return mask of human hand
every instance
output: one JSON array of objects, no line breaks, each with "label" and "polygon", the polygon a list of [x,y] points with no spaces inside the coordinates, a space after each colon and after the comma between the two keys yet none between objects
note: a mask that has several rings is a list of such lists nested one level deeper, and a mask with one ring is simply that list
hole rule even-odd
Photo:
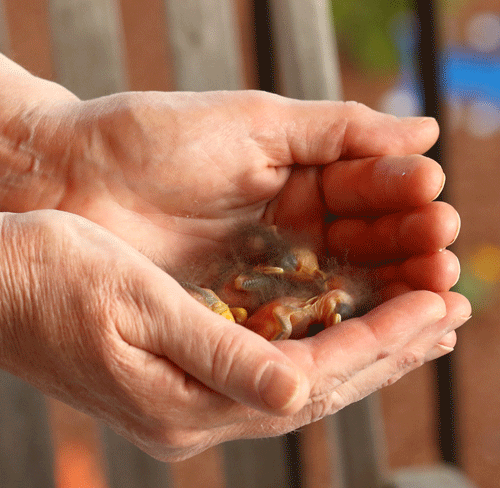
[{"label": "human hand", "polygon": [[453,330],[461,325],[471,311],[460,295],[449,293],[411,292],[392,299],[362,317],[348,320],[309,339],[272,343],[210,311],[184,292],[178,283],[126,243],[91,222],[65,212],[39,211],[17,215],[4,213],[0,222],[2,230],[0,280],[3,298],[0,304],[0,366],[33,384],[42,391],[100,419],[155,458],[171,461],[185,458],[221,442],[231,439],[280,435],[331,413],[396,380],[422,363],[445,353],[454,345]]},{"label": "human hand", "polygon": [[[80,214],[103,225],[176,274],[181,274],[193,255],[215,253],[221,241],[237,222],[261,220],[311,235],[318,251],[343,252],[353,262],[369,263],[380,286],[380,306],[362,318],[353,319],[309,339],[269,345],[275,354],[286,353],[299,386],[287,388],[284,380],[275,381],[269,392],[280,399],[269,409],[249,393],[256,381],[241,381],[235,371],[256,379],[269,356],[249,361],[263,345],[249,340],[248,332],[211,314],[209,320],[184,290],[176,289],[167,299],[184,304],[180,343],[170,352],[169,325],[158,328],[163,337],[145,332],[142,339],[139,326],[124,341],[139,349],[171,359],[203,391],[210,387],[204,410],[197,410],[194,405],[200,397],[199,391],[171,403],[185,409],[187,416],[174,427],[165,416],[168,402],[155,412],[158,428],[134,438],[130,430],[114,427],[158,458],[171,459],[190,455],[206,447],[231,438],[279,434],[331,413],[395,379],[426,360],[448,352],[457,339],[451,330],[465,321],[471,310],[463,297],[446,293],[458,276],[458,262],[451,252],[441,250],[454,240],[459,227],[457,214],[449,205],[431,202],[442,186],[443,174],[436,162],[412,154],[425,151],[433,143],[438,131],[434,121],[399,121],[354,104],[304,103],[255,93],[217,94],[125,94],[89,102],[68,102],[43,119],[42,129],[49,128],[47,137],[31,139],[44,183],[25,200],[17,199],[14,210],[53,207]],[[202,338],[193,330],[200,323],[210,323]],[[258,409],[285,416],[278,419],[250,408]],[[416,292],[399,294],[421,288],[440,293]],[[209,422],[202,414],[209,411],[213,414]],[[44,169],[44,163],[54,164],[51,170]],[[331,213],[339,217],[330,223]],[[60,122],[53,128],[54,116]],[[343,349],[352,353],[342,356]]]},{"label": "human hand", "polygon": [[[27,199],[15,199],[16,210],[51,207],[81,215],[111,230],[180,279],[189,279],[195,260],[218,252],[225,237],[241,222],[262,220],[309,236],[320,254],[325,251],[353,263],[370,264],[372,281],[381,289],[380,300],[404,290],[425,289],[438,292],[449,290],[458,278],[459,266],[456,257],[445,249],[457,236],[460,221],[454,208],[442,202],[433,202],[444,184],[444,175],[438,163],[419,155],[433,145],[439,131],[434,119],[396,119],[354,103],[300,102],[262,93],[246,92],[204,94],[168,93],[126,93],[87,102],[68,102],[45,115],[43,128],[56,126],[46,137],[31,137],[40,160],[39,169],[44,178]],[[49,162],[48,153],[53,169],[42,171]]]},{"label": "human hand", "polygon": [[[217,250],[221,240],[240,222],[262,220],[309,235],[319,248],[326,248],[351,260],[392,261],[435,252],[446,247],[457,235],[459,224],[457,213],[447,204],[431,202],[438,194],[444,182],[443,172],[437,163],[416,154],[424,152],[435,142],[438,130],[434,120],[399,120],[353,103],[317,102],[298,102],[267,94],[251,92],[215,93],[204,94],[166,93],[126,93],[85,102],[68,101],[45,110],[43,120],[30,133],[31,156],[38,158],[16,183],[22,191],[24,181],[30,192],[3,205],[7,210],[24,211],[40,208],[55,208],[79,214],[107,228],[170,270],[180,271],[193,256]],[[449,266],[454,267],[450,276],[441,272],[433,273],[445,290],[456,277],[457,263],[447,253],[441,254]],[[338,217],[328,235],[325,230],[332,214]],[[421,279],[418,287],[430,287],[432,280]]]}]

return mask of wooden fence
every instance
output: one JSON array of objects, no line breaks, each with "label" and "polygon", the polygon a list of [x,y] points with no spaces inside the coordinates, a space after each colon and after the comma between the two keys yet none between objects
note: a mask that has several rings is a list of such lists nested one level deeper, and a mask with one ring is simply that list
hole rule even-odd
[{"label": "wooden fence", "polygon": [[[198,469],[219,471],[214,485],[241,488],[293,487],[297,486],[343,488],[431,488],[443,487],[464,488],[473,486],[458,472],[442,466],[421,470],[390,473],[385,466],[383,432],[377,394],[372,396],[323,421],[312,439],[292,435],[263,440],[231,442],[213,449]],[[140,83],[140,70],[131,70],[127,51],[135,48],[123,30],[123,22],[143,3],[139,0],[95,0],[0,0],[0,50],[10,56],[10,41],[14,38],[28,50],[30,27],[21,32],[9,30],[10,18],[30,12],[32,24],[45,25],[34,12],[45,16],[52,63],[38,73],[53,78],[85,100],[133,88]],[[248,42],[252,43],[253,30],[244,12],[250,3],[233,0],[152,0],[147,2],[151,10],[151,18],[144,15],[134,42],[146,42],[144,38],[153,37],[165,41],[147,47],[156,50],[151,56],[164,62],[144,64],[143,69],[158,70],[161,88],[183,90],[239,89],[248,87]],[[277,75],[282,94],[304,99],[340,99],[341,89],[334,33],[328,2],[324,0],[268,0],[269,12],[279,71]],[[0,374],[0,487],[5,488],[47,488],[55,486],[52,430],[49,426],[45,399],[34,389],[8,374]],[[152,459],[107,428],[102,426],[102,448],[105,458],[108,487],[127,488],[194,487],[187,472]],[[327,466],[327,480],[311,482],[297,466],[308,457],[317,460],[319,456]],[[48,56],[41,44],[37,56]],[[28,37],[24,45],[16,36]]]}]

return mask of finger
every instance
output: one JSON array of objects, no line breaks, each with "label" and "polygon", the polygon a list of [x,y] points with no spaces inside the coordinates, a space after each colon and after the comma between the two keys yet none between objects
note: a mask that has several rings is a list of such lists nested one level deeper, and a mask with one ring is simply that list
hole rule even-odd
[{"label": "finger", "polygon": [[426,353],[425,358],[425,363],[439,358],[447,354],[453,352],[457,339],[457,334],[453,331],[446,335],[439,343],[434,346]]},{"label": "finger", "polygon": [[415,291],[397,297],[390,301],[382,304],[361,317],[348,320],[325,330],[313,337],[298,341],[299,345],[295,345],[293,341],[285,341],[277,346],[291,354],[295,353],[294,349],[300,346],[299,355],[294,360],[298,362],[305,357],[310,363],[303,363],[302,367],[310,377],[314,384],[312,393],[318,393],[318,388],[327,381],[330,389],[343,383],[360,371],[381,359],[396,353],[423,330],[446,316],[446,305],[439,295],[426,291]]},{"label": "finger", "polygon": [[[297,362],[301,363],[314,384],[310,399],[302,410],[293,416],[272,419],[246,411],[246,421],[243,420],[245,411],[235,406],[240,415],[240,421],[224,430],[223,439],[228,440],[241,437],[258,437],[288,432],[336,411],[382,387],[394,382],[426,361],[447,353],[454,347],[456,336],[454,330],[466,321],[470,312],[470,305],[461,295],[450,293],[439,295],[423,292],[415,292],[393,301],[391,313],[386,314],[388,307],[380,307],[379,312],[368,318],[362,328],[355,324],[354,331],[344,331],[335,337],[324,340],[333,330],[325,331],[322,338],[280,342],[278,346]],[[371,343],[378,332],[377,349],[371,349],[361,337],[368,336]],[[353,362],[351,373],[342,373],[343,365]],[[410,314],[414,332],[408,332],[408,324],[405,320]],[[387,325],[382,327],[379,322],[384,314]],[[411,338],[409,343],[404,343],[404,333]],[[372,352],[372,357],[367,361],[365,353]],[[446,308],[446,314],[443,318],[443,304]],[[416,306],[419,312],[412,315]],[[393,322],[394,318],[399,323],[397,327]],[[414,323],[422,318],[420,325]],[[363,357],[362,361],[357,363],[358,358]]]},{"label": "finger", "polygon": [[350,161],[339,161],[324,168],[323,175],[323,189],[327,206],[330,211],[336,215],[351,215],[357,213],[389,212],[411,207],[419,207],[432,201],[440,194],[445,182],[445,176],[439,164],[428,158],[418,155],[404,157],[388,156]]},{"label": "finger", "polygon": [[424,289],[436,292],[440,292],[447,291],[453,287],[459,279],[460,271],[460,264],[458,259],[450,250],[444,250],[439,252],[412,257],[398,264],[380,268],[374,271],[373,281],[377,281],[379,288],[394,282],[401,282],[405,283],[414,289]]},{"label": "finger", "polygon": [[[129,386],[129,396],[135,400],[135,406],[141,405],[142,423],[147,425],[148,418],[153,419],[153,436],[160,435],[161,426],[158,422],[162,419],[165,423],[164,427],[168,428],[170,422],[174,421],[179,428],[191,429],[193,431],[203,431],[241,421],[243,406],[232,399],[215,391],[184,371],[165,356],[159,356],[140,347],[133,347],[125,341],[121,351],[116,356],[115,360],[120,366],[119,370],[125,377],[122,383]],[[245,406],[245,418],[249,419],[249,412],[253,410]],[[178,411],[182,409],[182,416],[178,416]],[[171,418],[171,412],[174,412],[174,418]]]},{"label": "finger", "polygon": [[428,150],[437,140],[439,129],[435,120],[428,118],[409,118],[399,119],[393,116],[375,111],[361,104],[354,102],[305,102],[285,100],[289,110],[283,112],[287,118],[278,120],[285,130],[291,156],[294,162],[302,164],[325,164],[342,159],[350,159],[386,155],[420,154]]},{"label": "finger", "polygon": [[444,336],[443,337],[437,345],[451,349],[455,347],[457,340],[457,335],[455,331],[451,331],[453,332],[450,332]]},{"label": "finger", "polygon": [[459,278],[460,272],[460,264],[457,257],[450,251],[444,250],[439,252],[410,258],[404,262],[378,268],[365,270],[353,268],[349,276],[351,280],[352,294],[359,296],[361,301],[368,301],[372,307],[409,292],[417,290],[427,290],[438,293],[448,291],[455,285]]},{"label": "finger", "polygon": [[[254,333],[214,313],[186,293],[182,287],[163,272],[151,265],[156,271],[145,276],[144,282],[149,297],[154,297],[154,301],[141,307],[153,314],[152,319],[143,329],[134,329],[135,335],[125,328],[120,334],[133,345],[144,349],[156,355],[167,358],[180,368],[208,387],[234,400],[274,414],[287,415],[301,409],[306,400],[309,392],[307,379],[299,368],[271,343]],[[141,291],[138,301],[145,292]]]},{"label": "finger", "polygon": [[410,258],[398,266],[398,273],[401,278],[412,286],[417,289],[425,289],[436,292],[441,292],[450,290],[458,281],[460,274],[460,264],[458,258],[451,251],[445,250],[436,253]]},{"label": "finger", "polygon": [[416,349],[422,345],[421,347],[432,347],[438,343],[450,346],[454,336],[454,331],[463,325],[471,317],[471,306],[469,301],[462,295],[458,293],[445,291],[437,294],[444,301],[446,308],[446,315],[441,319],[432,324],[411,340],[405,347],[412,349]]},{"label": "finger", "polygon": [[[390,358],[384,364],[376,365],[382,370],[386,370],[388,374],[388,380],[386,384],[391,384],[400,379],[403,375],[424,363],[436,359],[453,351],[457,340],[456,330],[467,322],[471,316],[471,308],[470,304],[466,298],[459,294],[450,292],[440,294],[446,302],[447,310],[447,315],[441,320],[427,330],[419,337],[408,344],[401,353],[401,355]],[[391,375],[391,369],[394,370],[394,364],[402,363],[405,366],[409,366],[408,371],[405,367]],[[436,333],[442,335],[436,344],[433,343],[433,338]],[[403,359],[405,356],[410,358],[409,362]],[[370,372],[374,373],[374,369]]]},{"label": "finger", "polygon": [[[470,303],[460,295],[452,293],[437,295],[426,292],[413,292],[398,298],[365,317],[363,321],[349,320],[344,323],[344,329],[339,325],[312,338],[299,341],[283,341],[279,345],[294,361],[302,363],[310,378],[313,386],[310,400],[300,412],[289,418],[278,418],[270,424],[257,418],[248,425],[241,424],[238,434],[255,436],[288,432],[310,422],[336,412],[340,409],[393,382],[430,359],[428,355],[436,352],[439,346],[441,355],[449,352],[455,344],[455,329],[466,321],[470,312]],[[404,342],[409,336],[411,341]]]},{"label": "finger", "polygon": [[[360,368],[356,373],[336,387],[330,390],[329,394],[322,393],[317,395],[316,400],[326,402],[322,410],[329,413],[333,413],[344,406],[360,399],[380,388],[393,383],[403,376],[426,362],[449,352],[452,348],[454,331],[468,320],[470,313],[470,304],[464,297],[458,294],[447,292],[440,295],[446,307],[446,315],[441,318],[437,315],[405,344],[400,343],[390,351],[386,350],[387,354],[379,353],[376,360],[371,362],[366,368]],[[413,320],[419,319],[415,314]],[[410,313],[409,307],[406,312]],[[424,313],[426,309],[421,309]]]},{"label": "finger", "polygon": [[445,202],[432,202],[420,208],[407,212],[400,212],[384,216],[376,220],[364,219],[338,219],[331,224],[327,234],[328,244],[333,255],[346,256],[351,262],[370,261],[382,262],[386,260],[399,259],[413,254],[434,252],[445,248],[455,241],[460,229],[460,218],[455,209]]},{"label": "finger", "polygon": [[270,203],[266,211],[264,221],[269,225],[275,224],[280,228],[285,229],[299,236],[308,236],[309,244],[319,253],[323,250],[324,242],[324,214],[323,210],[324,204],[320,189],[318,171],[316,167],[300,167],[294,168],[285,186],[277,198]]}]

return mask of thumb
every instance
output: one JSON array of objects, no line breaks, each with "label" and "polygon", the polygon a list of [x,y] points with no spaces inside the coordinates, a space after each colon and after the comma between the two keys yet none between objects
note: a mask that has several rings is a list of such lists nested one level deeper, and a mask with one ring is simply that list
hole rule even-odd
[{"label": "thumb", "polygon": [[156,355],[168,358],[184,371],[212,389],[240,403],[277,415],[288,415],[298,412],[305,404],[309,396],[309,384],[304,372],[283,353],[271,343],[240,325],[232,322],[216,314],[191,297],[176,281],[158,269],[158,274],[154,289],[162,291],[161,297],[157,295],[155,318],[148,326],[149,330],[139,336],[135,335],[135,341],[139,340],[142,344],[133,344]]},{"label": "thumb", "polygon": [[283,122],[293,162],[304,164],[326,164],[342,159],[366,158],[371,156],[421,154],[430,149],[436,141],[439,134],[439,127],[434,119],[426,117],[400,118],[373,110],[366,106],[355,102],[312,102],[288,101],[289,105],[288,118]]}]

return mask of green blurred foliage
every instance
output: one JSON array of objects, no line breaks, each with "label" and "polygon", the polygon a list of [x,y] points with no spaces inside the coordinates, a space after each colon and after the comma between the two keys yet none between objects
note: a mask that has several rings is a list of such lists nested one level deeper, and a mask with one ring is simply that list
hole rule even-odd
[{"label": "green blurred foliage", "polygon": [[469,269],[466,267],[462,270],[460,279],[453,289],[453,290],[467,297],[471,304],[474,312],[483,312],[489,308],[498,294],[498,288],[480,279]]},{"label": "green blurred foliage", "polygon": [[[394,23],[402,16],[408,16],[413,12],[414,1],[410,0],[331,0],[332,12],[339,46],[349,58],[351,62],[364,72],[379,74],[398,71],[400,64],[400,57],[394,41]],[[454,15],[468,0],[437,0],[437,7],[440,15]]]},{"label": "green blurred foliage", "polygon": [[399,56],[392,36],[393,32],[392,25],[396,16],[410,12],[411,1],[406,0],[332,0],[332,10],[336,31],[337,38],[341,49],[347,54],[352,62],[364,71],[368,70],[378,72],[397,71],[399,67]]}]

